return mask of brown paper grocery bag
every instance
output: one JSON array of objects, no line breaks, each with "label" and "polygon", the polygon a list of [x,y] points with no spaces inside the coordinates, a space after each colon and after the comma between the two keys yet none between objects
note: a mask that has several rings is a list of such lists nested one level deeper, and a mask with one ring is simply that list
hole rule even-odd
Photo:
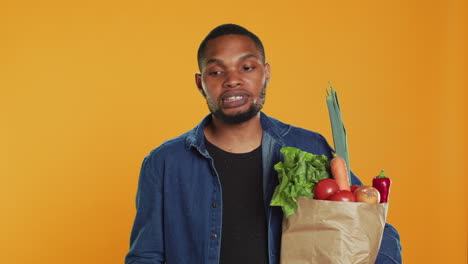
[{"label": "brown paper grocery bag", "polygon": [[354,264],[375,263],[378,254],[386,219],[388,207],[388,203],[372,204],[352,202],[343,202],[316,200],[304,198],[298,198],[298,210],[288,218],[283,219],[283,227],[281,253],[281,264]]}]

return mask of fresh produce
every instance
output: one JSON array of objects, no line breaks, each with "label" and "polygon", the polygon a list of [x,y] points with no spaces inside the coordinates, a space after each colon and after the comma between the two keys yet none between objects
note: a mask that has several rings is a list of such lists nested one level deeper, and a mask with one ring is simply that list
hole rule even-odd
[{"label": "fresh produce", "polygon": [[277,163],[274,167],[278,174],[279,183],[274,192],[270,205],[273,206],[281,206],[285,216],[288,217],[297,211],[297,198],[301,197],[313,199],[314,195],[313,191],[316,183],[323,179],[330,178],[328,170],[329,166],[329,161],[327,157],[323,155],[315,155],[293,147],[283,147],[280,151],[284,158],[283,162]]},{"label": "fresh produce", "polygon": [[340,189],[339,188],[339,187],[335,180],[328,178],[326,179],[321,180],[316,184],[314,192],[314,198],[320,200],[326,200],[333,194]]},{"label": "fresh produce", "polygon": [[353,185],[349,188],[351,188],[351,192],[355,193],[353,192],[358,188],[362,186],[358,185]]},{"label": "fresh produce", "polygon": [[363,202],[373,204],[378,204],[380,200],[380,195],[379,191],[375,188],[371,186],[361,186],[354,191],[354,195],[356,199],[357,202]]},{"label": "fresh produce", "polygon": [[350,186],[346,164],[344,159],[338,156],[336,156],[331,160],[330,165],[331,172],[333,176],[341,190],[346,190],[351,191]]},{"label": "fresh produce", "polygon": [[379,175],[374,178],[373,181],[373,187],[377,189],[380,194],[380,203],[387,203],[390,191],[391,182],[390,178],[386,177],[384,170],[382,170]]},{"label": "fresh produce", "polygon": [[[345,166],[345,169],[347,176],[348,187],[351,180],[351,175],[347,139],[346,130],[344,126],[337,94],[330,84],[329,90],[327,90],[327,94],[326,98],[332,131],[333,139],[335,150],[336,155],[341,158],[340,162],[344,162]],[[342,187],[342,181],[335,178],[338,182],[339,186]],[[347,186],[345,189],[350,190]],[[334,175],[332,171],[333,177],[335,177],[335,173]],[[340,177],[343,174],[339,174]],[[345,185],[343,183],[343,188]]]},{"label": "fresh produce", "polygon": [[328,200],[333,201],[351,202],[355,202],[356,200],[354,195],[351,191],[345,190],[339,190],[334,193],[334,194],[330,196]]},{"label": "fresh produce", "polygon": [[[383,200],[381,198],[383,193],[388,195],[388,189],[384,188],[391,185],[389,183],[390,179],[386,177],[382,169],[381,174],[373,179],[374,187],[370,186],[364,186],[354,185],[350,186],[338,186],[338,181],[331,179],[324,179],[319,181],[315,187],[314,192],[315,199],[321,200],[361,202],[372,204],[377,204]],[[332,175],[336,177],[338,174],[338,179],[342,179],[340,175],[346,167],[343,167],[344,163],[335,163],[335,170],[331,166]],[[374,185],[379,184],[382,190],[378,190]],[[349,191],[343,188],[348,187]]]}]

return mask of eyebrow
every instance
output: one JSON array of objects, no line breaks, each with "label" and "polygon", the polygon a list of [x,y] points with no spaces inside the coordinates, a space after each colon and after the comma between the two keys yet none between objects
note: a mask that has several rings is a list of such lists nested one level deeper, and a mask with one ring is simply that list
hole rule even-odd
[{"label": "eyebrow", "polygon": [[258,57],[252,54],[247,54],[242,56],[238,59],[240,60],[244,60],[250,58],[256,58]]},{"label": "eyebrow", "polygon": [[[223,61],[219,59],[213,58],[207,60],[206,65],[212,64],[215,63],[222,63]],[[258,57],[252,54],[247,54],[242,56],[237,60],[241,61],[239,60],[244,60],[250,58],[256,58]]]},{"label": "eyebrow", "polygon": [[208,59],[206,63],[207,65],[215,63],[221,63],[222,61],[223,60],[212,58],[210,59]]}]

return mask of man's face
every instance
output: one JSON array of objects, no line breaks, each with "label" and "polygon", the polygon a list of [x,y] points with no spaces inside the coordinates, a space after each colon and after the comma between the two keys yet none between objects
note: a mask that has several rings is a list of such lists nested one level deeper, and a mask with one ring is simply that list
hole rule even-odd
[{"label": "man's face", "polygon": [[238,124],[247,121],[257,114],[263,106],[265,98],[265,89],[270,77],[270,69],[269,64],[264,64],[262,58],[261,54],[255,44],[249,37],[241,35],[225,35],[208,41],[201,64],[202,65],[201,74],[196,74],[196,82],[199,89],[205,97],[209,108],[215,117],[228,124]]}]

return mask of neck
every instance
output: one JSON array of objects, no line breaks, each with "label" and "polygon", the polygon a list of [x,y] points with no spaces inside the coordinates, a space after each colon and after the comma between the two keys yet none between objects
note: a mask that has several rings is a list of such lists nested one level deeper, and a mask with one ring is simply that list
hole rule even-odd
[{"label": "neck", "polygon": [[262,138],[262,129],[260,119],[260,114],[257,114],[256,116],[249,120],[240,124],[233,125],[224,123],[220,120],[213,116],[212,121],[204,128],[204,132],[206,139],[219,148],[223,149],[225,151],[233,153],[245,153],[253,150],[260,146]]}]

